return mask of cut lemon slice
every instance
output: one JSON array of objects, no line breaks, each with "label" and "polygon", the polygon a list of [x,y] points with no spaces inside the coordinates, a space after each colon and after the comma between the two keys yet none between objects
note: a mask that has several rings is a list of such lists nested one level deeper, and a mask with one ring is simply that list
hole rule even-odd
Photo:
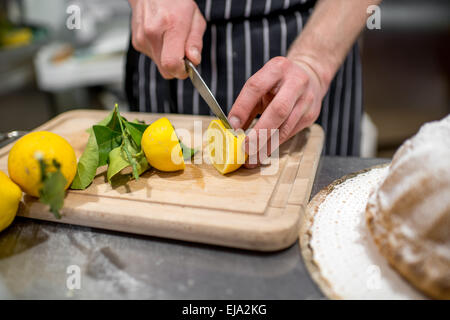
[{"label": "cut lemon slice", "polygon": [[207,130],[207,152],[214,167],[222,174],[226,174],[234,171],[240,168],[243,163],[244,165],[247,156],[243,150],[242,144],[244,144],[245,134],[241,133],[236,136],[233,134],[231,130],[225,128],[223,124],[220,120],[212,120]]}]

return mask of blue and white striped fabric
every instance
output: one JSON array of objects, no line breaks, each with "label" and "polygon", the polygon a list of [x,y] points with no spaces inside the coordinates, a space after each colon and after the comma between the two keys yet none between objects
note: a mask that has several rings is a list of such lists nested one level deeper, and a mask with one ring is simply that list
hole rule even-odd
[{"label": "blue and white striped fabric", "polygon": [[[237,97],[246,80],[263,66],[267,61],[276,56],[285,56],[288,48],[302,30],[313,9],[316,0],[197,0],[198,5],[208,23],[203,40],[202,63],[198,68],[206,82],[222,107],[228,111]],[[350,51],[346,59],[336,75],[324,99],[321,114],[317,122],[322,125],[326,133],[324,153],[328,155],[359,155],[360,133],[362,113],[362,96],[360,60],[357,44]],[[130,43],[127,59],[126,90],[131,110],[145,112],[200,114],[210,114],[209,109],[189,80],[166,80],[161,77],[155,64],[146,55],[136,52]]]}]

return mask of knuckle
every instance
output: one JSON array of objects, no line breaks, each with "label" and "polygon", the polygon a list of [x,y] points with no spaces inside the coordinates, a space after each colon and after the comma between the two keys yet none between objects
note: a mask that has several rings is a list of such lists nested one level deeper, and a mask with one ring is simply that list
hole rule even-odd
[{"label": "knuckle", "polygon": [[162,24],[167,28],[165,29],[169,29],[173,28],[176,23],[177,19],[176,15],[172,12],[168,12],[162,16],[161,19]]},{"label": "knuckle", "polygon": [[298,77],[298,82],[300,87],[304,87],[308,85],[309,83],[309,77],[305,74],[304,73],[302,74]]},{"label": "knuckle", "polygon": [[315,98],[313,93],[311,92],[307,92],[305,95],[305,102],[307,106],[309,106],[313,104]]},{"label": "knuckle", "polygon": [[287,58],[280,56],[278,56],[271,59],[271,64],[276,68],[284,69],[287,66],[288,60]]},{"label": "knuckle", "polygon": [[159,72],[162,77],[166,80],[174,79],[173,78],[173,76],[165,71],[160,65],[157,65],[158,69]]},{"label": "knuckle", "polygon": [[179,64],[179,60],[173,57],[163,57],[161,60],[161,67],[166,70],[170,71],[174,71],[178,68]]},{"label": "knuckle", "polygon": [[249,78],[246,84],[248,90],[249,90],[256,93],[260,92],[263,84],[263,80],[256,76],[253,76]]},{"label": "knuckle", "polygon": [[139,51],[142,49],[144,41],[144,36],[142,32],[136,32],[132,38],[132,43],[135,49],[136,49]]},{"label": "knuckle", "polygon": [[200,22],[200,27],[203,32],[206,30],[207,25],[206,21],[203,17],[201,18],[199,24]]},{"label": "knuckle", "polygon": [[279,99],[274,107],[274,112],[277,117],[280,118],[284,119],[285,118],[289,115],[290,111],[290,105],[288,101],[284,99]]},{"label": "knuckle", "polygon": [[149,24],[144,26],[144,33],[145,35],[150,37],[154,36],[157,32],[158,28],[156,27],[152,24]]},{"label": "knuckle", "polygon": [[132,44],[135,49],[139,51],[140,50],[139,45],[137,41],[136,36],[133,36],[132,39]]},{"label": "knuckle", "polygon": [[314,112],[308,112],[304,117],[303,119],[306,126],[308,126],[310,125],[316,120],[317,116]]},{"label": "knuckle", "polygon": [[173,79],[173,77],[164,72],[160,71],[160,73],[163,78],[163,79],[168,80]]},{"label": "knuckle", "polygon": [[283,141],[288,138],[292,130],[291,126],[286,122],[283,126],[280,127],[279,132],[279,140],[282,141]]}]

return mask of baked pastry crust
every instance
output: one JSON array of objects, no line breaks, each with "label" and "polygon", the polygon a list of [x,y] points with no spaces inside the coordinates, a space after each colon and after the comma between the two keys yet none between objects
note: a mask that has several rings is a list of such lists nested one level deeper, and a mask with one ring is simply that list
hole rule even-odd
[{"label": "baked pastry crust", "polygon": [[384,182],[370,195],[366,209],[366,220],[370,231],[379,250],[399,273],[417,288],[432,298],[441,299],[450,299],[450,115],[445,119],[427,124],[421,128],[417,135],[404,143],[395,154]]}]

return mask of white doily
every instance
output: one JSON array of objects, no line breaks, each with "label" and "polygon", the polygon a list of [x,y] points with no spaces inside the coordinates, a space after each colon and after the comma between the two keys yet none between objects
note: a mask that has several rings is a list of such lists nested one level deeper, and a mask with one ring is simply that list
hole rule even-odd
[{"label": "white doily", "polygon": [[312,253],[312,259],[319,269],[321,276],[328,284],[335,295],[343,299],[423,299],[424,297],[391,268],[385,258],[379,253],[366,225],[365,216],[365,208],[370,192],[376,188],[384,179],[388,171],[388,167],[374,169],[358,175],[339,184],[330,192],[319,206],[310,229],[311,237],[309,243]]}]

